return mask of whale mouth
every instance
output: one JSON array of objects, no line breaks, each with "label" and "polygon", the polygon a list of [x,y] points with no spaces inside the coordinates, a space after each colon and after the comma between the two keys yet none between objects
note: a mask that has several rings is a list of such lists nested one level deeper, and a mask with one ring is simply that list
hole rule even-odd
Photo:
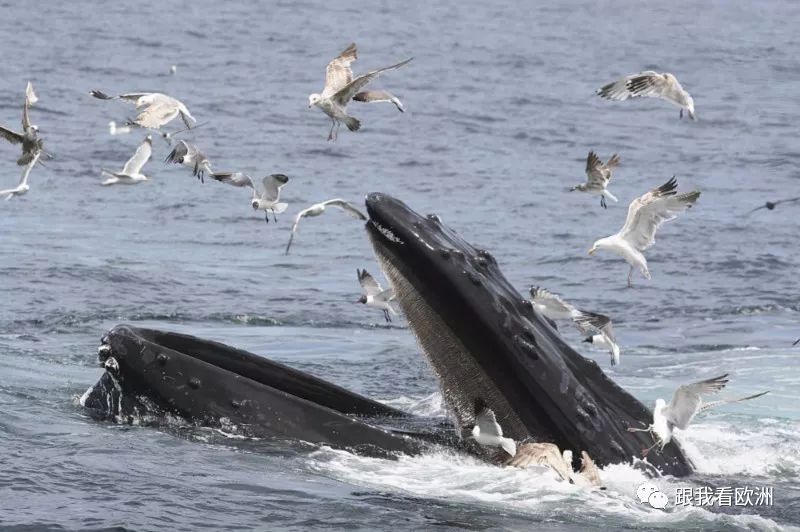
[{"label": "whale mouth", "polygon": [[[587,451],[599,466],[630,462],[647,444],[645,437],[627,431],[627,427],[647,425],[652,415],[645,406],[608,378],[594,361],[585,358],[571,348],[504,276],[492,254],[470,244],[434,215],[422,216],[398,200],[378,192],[367,195],[367,232],[379,264],[393,288],[406,319],[438,381],[444,399],[464,437],[474,424],[475,400],[482,400],[495,414],[504,436],[520,441],[554,442],[561,450]],[[674,441],[658,454],[647,457],[650,463],[668,474],[687,475],[693,468]]]}]

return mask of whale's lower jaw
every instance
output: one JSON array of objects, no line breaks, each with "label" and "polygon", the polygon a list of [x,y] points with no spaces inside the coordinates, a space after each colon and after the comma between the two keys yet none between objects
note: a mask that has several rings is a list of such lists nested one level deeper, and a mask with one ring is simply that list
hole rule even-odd
[{"label": "whale's lower jaw", "polygon": [[[646,433],[629,433],[627,427],[646,427],[653,417],[645,406],[609,379],[594,361],[584,358],[565,343],[556,330],[542,318],[502,275],[492,255],[469,244],[434,216],[422,217],[397,200],[379,193],[367,196],[368,234],[382,269],[392,285],[411,328],[439,380],[441,390],[462,431],[474,425],[473,406],[476,399],[483,400],[494,411],[505,435],[520,441],[530,440],[551,442],[578,455],[585,449],[600,467],[613,463],[628,463],[640,457],[641,450],[653,444]],[[674,441],[655,455],[651,452],[647,460],[664,473],[678,476],[690,474],[692,465]]]}]

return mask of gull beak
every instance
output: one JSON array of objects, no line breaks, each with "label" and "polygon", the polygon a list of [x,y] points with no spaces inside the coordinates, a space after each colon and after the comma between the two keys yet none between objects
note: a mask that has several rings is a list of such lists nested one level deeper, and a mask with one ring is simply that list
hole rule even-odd
[{"label": "gull beak", "polygon": [[593,248],[589,250],[588,251],[588,255],[593,256],[596,250]]}]

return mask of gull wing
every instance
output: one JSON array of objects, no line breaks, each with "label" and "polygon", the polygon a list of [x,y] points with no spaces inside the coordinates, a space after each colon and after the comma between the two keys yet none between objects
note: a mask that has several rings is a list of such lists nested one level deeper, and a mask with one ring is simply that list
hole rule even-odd
[{"label": "gull wing", "polygon": [[706,380],[690,384],[680,386],[674,393],[671,403],[663,410],[663,414],[669,422],[681,429],[686,429],[693,418],[701,410],[702,400],[702,396],[715,393],[724,388],[728,381],[727,374],[726,374]]},{"label": "gull wing", "polygon": [[589,182],[604,186],[608,181],[608,173],[599,156],[594,151],[590,151],[587,157],[586,170],[586,174]]},{"label": "gull wing", "polygon": [[384,291],[381,286],[374,278],[374,277],[365,270],[357,269],[358,280],[365,294],[375,296]]},{"label": "gull wing", "polygon": [[217,181],[238,187],[252,187],[255,191],[255,185],[252,179],[249,175],[239,172],[228,173],[218,172],[211,174],[211,177]]},{"label": "gull wing", "polygon": [[167,102],[158,102],[147,106],[141,111],[133,121],[136,124],[142,127],[150,129],[157,129],[174,119],[179,113],[176,107]]},{"label": "gull wing", "polygon": [[130,176],[132,176],[140,173],[142,168],[149,160],[152,154],[152,144],[151,137],[147,136],[141,144],[137,148],[133,155],[125,164],[121,173]]},{"label": "gull wing", "polygon": [[24,136],[9,129],[0,126],[0,136],[1,136],[13,144],[18,144],[23,142]]},{"label": "gull wing", "polygon": [[285,254],[288,255],[293,239],[298,228],[299,223],[302,218],[306,216],[308,212],[312,210],[315,207],[313,206],[299,212],[296,216],[291,231],[290,238],[288,242],[285,250]]},{"label": "gull wing", "polygon": [[280,190],[284,185],[288,183],[289,177],[283,174],[272,174],[264,177],[262,180],[263,187],[262,198],[268,201],[278,201],[280,194]]},{"label": "gull wing", "polygon": [[636,249],[643,251],[651,247],[655,242],[654,236],[657,230],[663,223],[675,219],[677,215],[691,207],[700,196],[700,191],[694,191],[678,195],[676,191],[677,185],[674,175],[668,182],[632,201],[629,208],[625,224],[618,234]]},{"label": "gull wing", "polygon": [[37,103],[39,99],[34,90],[32,83],[29,80],[26,87],[26,101],[27,105],[32,106]]},{"label": "gull wing", "polygon": [[637,79],[637,85],[643,85],[646,79],[651,79],[655,82],[657,78],[663,79],[659,73],[652,71],[644,71],[639,73],[626,76],[605,85],[596,91],[596,94],[604,98],[611,100],[623,101],[636,96],[644,96],[644,94],[636,94],[632,93],[629,86],[632,80]]},{"label": "gull wing", "polygon": [[330,61],[326,68],[326,81],[321,97],[329,97],[334,94],[347,85],[352,81],[352,74],[351,65],[357,58],[357,48],[355,43],[351,43],[340,55]]},{"label": "gull wing", "polygon": [[382,73],[399,68],[410,62],[414,58],[409,59],[388,67],[372,71],[362,75],[347,84],[332,95],[333,99],[342,106],[346,106],[349,101],[365,86],[377,77]]},{"label": "gull wing", "polygon": [[194,156],[197,151],[195,147],[185,141],[180,140],[166,157],[165,162],[176,164],[182,164],[186,159]]},{"label": "gull wing", "polygon": [[340,198],[336,198],[323,202],[323,205],[328,206],[333,206],[338,207],[347,212],[350,216],[354,218],[363,220],[367,220],[367,218],[360,210],[350,203]]},{"label": "gull wing", "polygon": [[552,316],[565,312],[572,313],[576,308],[562,300],[558,295],[554,294],[543,288],[539,287],[531,287],[530,292],[533,303],[541,306],[545,309],[543,313],[547,317],[551,319],[557,319]]},{"label": "gull wing", "polygon": [[735,403],[753,399],[758,398],[770,392],[766,391],[760,393],[744,397],[736,398],[724,399],[712,402],[705,403],[700,407],[699,412],[703,412],[710,409],[721,405]]},{"label": "gull wing", "polygon": [[353,97],[354,101],[373,103],[385,102],[394,104],[400,112],[405,112],[402,102],[395,96],[389,92],[384,90],[369,90],[356,93]]},{"label": "gull wing", "polygon": [[664,97],[670,88],[669,74],[660,74],[650,71],[630,77],[627,83],[627,89],[632,97],[654,97],[659,98]]},{"label": "gull wing", "polygon": [[481,434],[490,435],[501,437],[503,436],[503,431],[496,419],[495,413],[490,409],[485,407],[475,415],[475,423],[479,428]]}]

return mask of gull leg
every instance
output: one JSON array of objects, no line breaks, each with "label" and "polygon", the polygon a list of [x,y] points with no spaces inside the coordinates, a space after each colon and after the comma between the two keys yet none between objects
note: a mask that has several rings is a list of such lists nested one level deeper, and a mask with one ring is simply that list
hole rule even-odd
[{"label": "gull leg", "polygon": [[269,221],[268,211],[266,211],[265,209],[265,221],[268,225]]},{"label": "gull leg", "polygon": [[603,208],[607,208],[607,205],[606,200],[604,195],[601,195],[601,205]]},{"label": "gull leg", "polygon": [[629,432],[650,432],[651,428],[650,427],[642,428],[628,427],[627,430]]},{"label": "gull leg", "polygon": [[386,322],[389,323],[392,321],[390,316],[388,310],[385,309],[383,310]]},{"label": "gull leg", "polygon": [[632,282],[632,276],[634,272],[634,268],[632,265],[629,272],[627,284],[628,288],[632,288],[633,287]]},{"label": "gull leg", "polygon": [[679,112],[679,120],[682,119],[683,115],[683,109],[681,108]]},{"label": "gull leg", "polygon": [[274,222],[277,223],[277,220],[276,215],[274,210],[272,210],[273,218]]},{"label": "gull leg", "polygon": [[335,140],[334,139],[333,132],[334,132],[334,128],[336,124],[336,122],[333,118],[331,128],[329,132],[328,139],[326,140],[331,141]]},{"label": "gull leg", "polygon": [[651,450],[658,445],[659,445],[660,442],[656,441],[653,445],[647,448],[642,450],[642,456],[643,458],[646,457]]}]

